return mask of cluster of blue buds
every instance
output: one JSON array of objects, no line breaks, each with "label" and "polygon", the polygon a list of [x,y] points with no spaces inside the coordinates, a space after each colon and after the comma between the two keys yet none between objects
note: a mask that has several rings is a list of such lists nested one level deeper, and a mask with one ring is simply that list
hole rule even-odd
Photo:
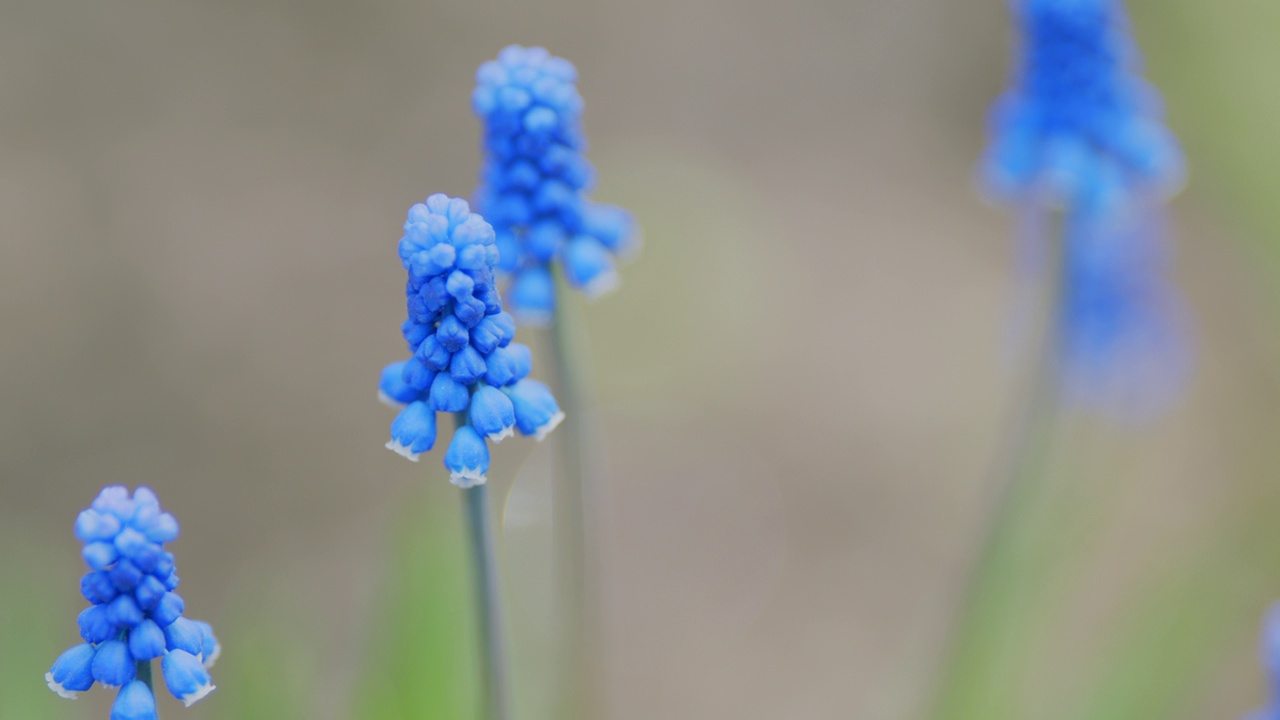
[{"label": "cluster of blue buds", "polygon": [[1170,281],[1161,218],[1163,201],[1181,186],[1185,174],[1179,144],[1165,126],[1157,93],[1138,74],[1140,63],[1121,0],[1010,0],[1021,38],[1014,84],[997,102],[990,118],[991,141],[981,165],[982,186],[995,198],[1035,214],[1053,209],[1062,211],[1062,298],[1057,336],[1063,393],[1071,400],[1120,415],[1151,415],[1169,405],[1183,384],[1189,364],[1181,302]]},{"label": "cluster of blue buds", "polygon": [[1270,701],[1264,708],[1249,715],[1245,720],[1280,720],[1280,602],[1270,608],[1265,617],[1262,630],[1260,648],[1260,659],[1268,677],[1271,691]]},{"label": "cluster of blue buds", "polygon": [[480,215],[471,213],[466,201],[436,194],[410,208],[398,252],[409,277],[406,287],[408,318],[401,327],[413,357],[383,369],[378,395],[385,403],[404,407],[392,424],[388,448],[414,461],[434,446],[437,433],[436,412],[457,413],[459,423],[443,459],[454,484],[465,488],[485,482],[489,462],[488,439],[496,443],[516,431],[541,440],[565,418],[547,386],[528,377],[533,361],[529,347],[512,342],[516,328],[513,316],[503,311],[493,272],[499,254],[493,229]]},{"label": "cluster of blue buds", "polygon": [[45,678],[51,690],[65,698],[74,699],[78,693],[89,690],[95,682],[120,690],[112,708],[111,720],[156,720],[155,700],[150,685],[150,662],[160,657],[162,673],[169,691],[189,707],[214,689],[208,671],[220,653],[220,646],[209,624],[184,618],[184,600],[174,592],[178,585],[173,555],[162,547],[178,537],[179,527],[173,516],[163,511],[153,491],[141,486],[131,495],[126,487],[113,486],[104,488],[89,508],[80,513],[75,524],[75,535],[85,544],[81,555],[91,571],[81,579],[81,592],[92,605],[79,615],[78,624],[83,642],[60,655]]},{"label": "cluster of blue buds", "polygon": [[1036,202],[1068,207],[1102,191],[1120,202],[1130,193],[1169,195],[1181,186],[1185,169],[1178,144],[1163,122],[1163,110],[1156,91],[1138,75],[1139,60],[1121,0],[1010,0],[1020,32],[1020,50],[1014,85],[997,101],[990,119],[991,142],[981,168],[985,189],[1001,200],[1025,201],[1030,194]]},{"label": "cluster of blue buds", "polygon": [[586,196],[594,180],[594,170],[583,154],[587,143],[580,125],[583,103],[576,87],[577,74],[573,64],[541,48],[508,47],[479,68],[471,104],[484,123],[484,162],[476,204],[495,229],[500,253],[499,270],[512,276],[507,298],[513,314],[522,324],[547,325],[555,310],[555,288],[550,266],[558,260],[569,284],[594,299],[618,285],[614,256],[627,256],[639,246],[639,236],[632,216],[622,208],[593,202]]}]

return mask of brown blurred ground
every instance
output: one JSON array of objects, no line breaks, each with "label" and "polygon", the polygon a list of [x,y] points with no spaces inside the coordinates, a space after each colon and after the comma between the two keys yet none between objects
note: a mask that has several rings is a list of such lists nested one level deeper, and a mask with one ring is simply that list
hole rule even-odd
[{"label": "brown blurred ground", "polygon": [[[2,0],[0,51],[0,524],[66,562],[54,574],[71,592],[77,575],[69,521],[104,482],[149,483],[184,524],[181,558],[186,596],[213,620],[268,587],[322,649],[319,718],[341,706],[393,510],[419,483],[441,482],[434,459],[413,467],[381,449],[390,414],[371,393],[380,365],[398,357],[402,275],[393,251],[405,207],[433,191],[469,195],[477,168],[477,128],[467,105],[474,67],[507,43],[543,44],[578,64],[602,199],[633,208],[646,229],[646,247],[616,295],[587,307],[612,485],[607,539],[613,718],[902,718],[920,712],[924,683],[982,520],[985,472],[1010,398],[1002,352],[1011,263],[1006,218],[975,200],[968,181],[986,105],[1004,80],[1005,27],[1000,3],[676,0],[649,2],[93,2]],[[1276,336],[1258,275],[1195,188],[1180,205],[1180,272],[1198,320],[1200,364],[1189,402],[1103,471],[1124,477],[1124,499],[1098,530],[1115,538],[1079,607],[1089,632],[1054,641],[1069,659],[1095,653],[1127,585],[1179,553],[1235,506],[1274,425]],[[1229,658],[1234,672],[1199,716],[1227,717],[1259,697],[1243,630]],[[496,483],[505,487],[531,448],[504,449]],[[75,632],[69,615],[65,634],[50,640],[50,660]],[[217,717],[213,701],[188,716]]]}]

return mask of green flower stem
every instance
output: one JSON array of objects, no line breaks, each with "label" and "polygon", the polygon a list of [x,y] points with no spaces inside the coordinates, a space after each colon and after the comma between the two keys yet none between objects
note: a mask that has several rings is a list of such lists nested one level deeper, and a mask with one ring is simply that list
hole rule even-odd
[{"label": "green flower stem", "polygon": [[[483,670],[484,710],[482,717],[492,720],[507,720],[511,718],[508,695],[508,656],[502,615],[494,531],[489,510],[488,485],[484,483],[462,490],[472,558],[481,642],[480,646]],[[456,417],[459,428],[466,422],[465,414],[461,413]]]},{"label": "green flower stem", "polygon": [[591,562],[591,519],[594,514],[596,488],[593,474],[591,428],[588,413],[590,383],[579,314],[566,306],[577,297],[571,293],[561,273],[557,273],[557,300],[547,345],[555,379],[555,395],[566,418],[555,437],[560,459],[557,481],[554,486],[553,549],[559,590],[563,655],[557,717],[569,719],[602,717],[592,693],[591,662],[594,632],[595,604],[590,590]]},{"label": "green flower stem", "polygon": [[[156,697],[153,685],[153,661],[148,660],[146,661],[138,661],[136,664],[136,675],[137,679],[143,682],[152,693],[153,698]],[[158,701],[157,703],[157,718],[158,716]]]},{"label": "green flower stem", "polygon": [[[1025,585],[1034,568],[1036,534],[1046,526],[1045,505],[1048,457],[1057,417],[1059,390],[1058,365],[1062,287],[1061,267],[1048,269],[1045,276],[1057,278],[1044,294],[1045,323],[1017,410],[993,470],[994,496],[986,535],[981,543],[942,657],[943,662],[927,717],[937,720],[992,719],[992,699],[1001,694],[1002,674],[1012,659],[1010,643],[1023,635],[1029,598]],[[1057,241],[1058,234],[1051,231],[1049,242]]]}]

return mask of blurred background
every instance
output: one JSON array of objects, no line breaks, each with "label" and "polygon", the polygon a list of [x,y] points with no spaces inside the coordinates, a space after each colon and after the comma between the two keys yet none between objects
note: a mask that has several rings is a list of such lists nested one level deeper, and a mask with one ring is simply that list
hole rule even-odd
[{"label": "blurred background", "polygon": [[[379,369],[402,356],[403,274],[394,251],[406,208],[434,191],[469,196],[478,170],[478,127],[468,107],[474,69],[508,43],[540,44],[577,63],[600,199],[632,209],[647,242],[616,295],[572,309],[589,324],[597,424],[607,457],[599,552],[606,651],[598,671],[610,719],[923,718],[952,617],[992,511],[991,469],[1017,400],[1006,339],[1014,294],[1012,218],[978,201],[970,175],[984,142],[984,112],[1007,78],[1010,25],[998,0],[605,1],[0,0],[0,719],[105,718],[113,694],[97,689],[73,704],[48,693],[41,676],[76,636],[81,565],[71,523],[104,484],[151,485],[184,528],[175,549],[190,617],[212,621],[225,646],[212,697],[186,712],[165,694],[161,716],[192,718],[466,718],[472,710],[469,585],[457,515],[460,501],[434,454],[415,466],[382,449],[393,413],[373,398]],[[1279,5],[1255,0],[1131,0],[1134,28],[1191,162],[1192,183],[1174,205],[1178,277],[1195,317],[1196,373],[1177,411],[1141,428],[1076,418],[1054,443],[1051,466],[1057,497],[1039,524],[1005,634],[959,718],[1232,718],[1262,703],[1265,683],[1254,652],[1260,613],[1280,595],[1280,292]],[[490,477],[504,517],[503,562],[525,720],[547,716],[549,477],[554,447],[522,441],[502,445]]]}]

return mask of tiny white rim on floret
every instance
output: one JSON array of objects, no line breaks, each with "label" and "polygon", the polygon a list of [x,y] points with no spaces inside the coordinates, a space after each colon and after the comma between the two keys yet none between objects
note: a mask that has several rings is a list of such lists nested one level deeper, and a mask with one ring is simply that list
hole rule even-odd
[{"label": "tiny white rim on floret", "polygon": [[181,700],[183,701],[185,707],[189,707],[203,698],[217,688],[211,683],[199,687],[195,692],[182,696]]},{"label": "tiny white rim on floret", "polygon": [[409,446],[403,445],[397,441],[393,440],[386,443],[385,447],[413,462],[418,462],[421,453],[414,453]]},{"label": "tiny white rim on floret", "polygon": [[398,409],[402,409],[406,406],[405,404],[396,400],[380,389],[378,390],[378,400],[385,405]]},{"label": "tiny white rim on floret", "polygon": [[457,471],[451,472],[450,482],[461,489],[467,489],[484,484],[487,480],[486,476],[478,469],[464,468],[461,472]]},{"label": "tiny white rim on floret", "polygon": [[496,444],[501,442],[504,439],[513,435],[514,433],[514,426],[506,426],[504,429],[497,433],[487,435],[488,439]]},{"label": "tiny white rim on floret", "polygon": [[77,691],[68,690],[61,684],[55,681],[51,672],[46,672],[45,678],[49,688],[55,693],[65,699],[74,700],[79,696]]},{"label": "tiny white rim on floret", "polygon": [[553,313],[549,311],[538,310],[536,311],[511,309],[511,312],[518,324],[530,327],[545,328],[551,325],[553,318]]},{"label": "tiny white rim on floret", "polygon": [[564,411],[559,411],[554,415],[545,423],[537,428],[533,436],[537,442],[542,442],[548,434],[561,424],[565,418]]},{"label": "tiny white rim on floret", "polygon": [[644,244],[644,238],[642,229],[636,229],[628,238],[622,241],[617,251],[616,256],[623,262],[629,262],[635,259],[638,255]]},{"label": "tiny white rim on floret", "polygon": [[620,282],[620,277],[616,271],[608,271],[598,275],[582,287],[582,291],[587,300],[596,300],[616,290]]},{"label": "tiny white rim on floret", "polygon": [[208,658],[204,659],[202,654],[202,663],[206,670],[212,668],[220,656],[222,649],[220,643],[215,642],[213,650]]}]

